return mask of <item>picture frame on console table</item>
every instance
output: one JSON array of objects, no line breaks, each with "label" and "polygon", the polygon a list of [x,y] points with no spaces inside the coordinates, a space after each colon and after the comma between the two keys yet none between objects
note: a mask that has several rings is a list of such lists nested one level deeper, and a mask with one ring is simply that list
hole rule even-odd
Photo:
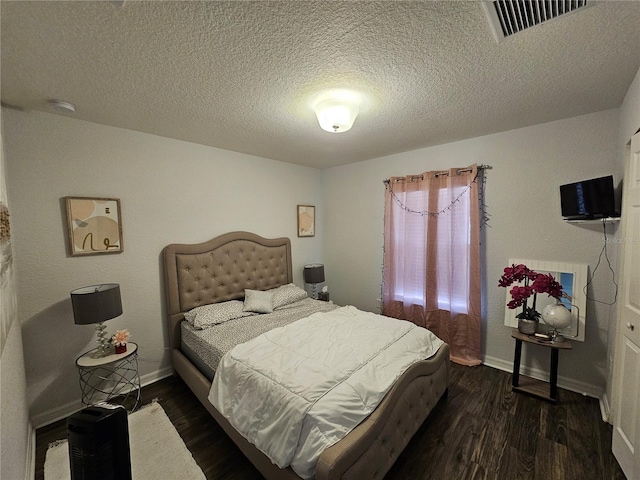
[{"label": "picture frame on console table", "polygon": [[[584,289],[587,284],[588,266],[583,264],[549,261],[544,261],[529,259],[513,258],[508,261],[509,265],[523,264],[532,270],[544,274],[551,274],[562,285],[565,292],[573,298],[567,305],[573,317],[571,326],[558,331],[567,339],[584,342],[586,326],[586,295]],[[509,303],[505,302],[504,326],[518,328],[518,322],[516,318],[517,310],[507,308]],[[555,299],[544,294],[536,296],[536,310],[541,313],[546,305],[555,303]],[[540,320],[538,328],[547,331],[553,329]]]},{"label": "picture frame on console table", "polygon": [[305,205],[297,205],[297,225],[298,237],[315,237],[315,206]]},{"label": "picture frame on console table", "polygon": [[122,217],[121,213],[120,200],[116,198],[78,197],[69,197],[65,197],[69,254],[73,256],[79,256],[123,253]]}]

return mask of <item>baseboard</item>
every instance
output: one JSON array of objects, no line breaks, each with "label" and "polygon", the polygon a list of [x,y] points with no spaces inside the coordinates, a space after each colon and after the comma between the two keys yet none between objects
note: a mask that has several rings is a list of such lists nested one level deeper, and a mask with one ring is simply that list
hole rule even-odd
[{"label": "baseboard", "polygon": [[47,411],[32,416],[31,421],[36,430],[40,428],[63,419],[82,408],[82,402],[79,400],[58,406]]},{"label": "baseboard", "polygon": [[[558,387],[587,396],[601,400],[604,395],[603,391],[600,387],[573,379],[561,376],[558,376]],[[507,361],[493,357],[485,356],[483,363],[490,367],[509,372],[513,372],[513,362]],[[544,381],[549,381],[549,372],[535,368],[531,368],[526,366],[521,366],[520,373],[533,378]],[[601,409],[603,408],[601,404]]]},{"label": "baseboard", "polygon": [[[78,400],[59,406],[31,417],[31,422],[34,427],[34,430],[45,426],[65,418],[81,409],[83,406],[79,398]],[[167,367],[160,370],[141,376],[140,381],[141,387],[154,383],[173,374],[173,370],[172,367]]]},{"label": "baseboard", "polygon": [[162,369],[142,376],[140,379],[141,383],[141,387],[147,386],[160,380],[169,377],[173,375],[173,367],[166,367]]},{"label": "baseboard", "polygon": [[611,415],[610,404],[609,406],[608,398],[605,392],[600,399],[600,406],[602,418],[604,422],[612,424]]},{"label": "baseboard", "polygon": [[495,357],[485,356],[482,363],[487,366],[498,369],[499,370],[506,371],[511,373],[513,370],[513,363]]}]

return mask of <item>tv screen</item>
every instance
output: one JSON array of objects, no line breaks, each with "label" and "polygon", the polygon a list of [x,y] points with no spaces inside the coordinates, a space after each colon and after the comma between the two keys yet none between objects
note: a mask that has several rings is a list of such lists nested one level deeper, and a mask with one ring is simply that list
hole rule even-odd
[{"label": "tv screen", "polygon": [[593,219],[620,216],[615,207],[615,200],[613,180],[613,175],[573,183],[560,186],[562,216],[568,219]]}]

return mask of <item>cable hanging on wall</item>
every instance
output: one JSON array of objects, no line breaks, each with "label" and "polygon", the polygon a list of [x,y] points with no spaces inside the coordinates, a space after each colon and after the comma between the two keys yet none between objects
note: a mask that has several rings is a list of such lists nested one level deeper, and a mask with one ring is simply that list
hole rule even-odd
[{"label": "cable hanging on wall", "polygon": [[[490,215],[488,214],[485,202],[486,178],[483,171],[492,169],[492,166],[483,164],[477,167],[476,174],[466,187],[461,191],[459,195],[446,206],[437,212],[431,212],[427,210],[418,211],[410,208],[400,200],[393,190],[392,183],[390,179],[383,180],[385,187],[390,193],[396,204],[401,208],[409,213],[425,216],[437,216],[448,212],[468,191],[473,183],[477,184],[479,189],[480,227],[489,226],[488,223]],[[410,181],[424,178],[421,175],[409,176]],[[472,171],[469,169],[458,169],[457,174],[467,171]],[[437,173],[436,176],[443,175],[448,175],[448,172]]]},{"label": "cable hanging on wall", "polygon": [[[594,302],[606,305],[613,305],[617,302],[618,286],[615,280],[615,272],[608,257],[607,247],[608,239],[607,241],[606,223],[605,219],[602,220],[604,239],[604,243],[595,266],[583,289],[586,298]],[[612,275],[612,281],[615,287],[614,294],[613,302],[606,302],[589,297],[587,290],[594,278],[597,270],[601,262],[603,253]]]}]

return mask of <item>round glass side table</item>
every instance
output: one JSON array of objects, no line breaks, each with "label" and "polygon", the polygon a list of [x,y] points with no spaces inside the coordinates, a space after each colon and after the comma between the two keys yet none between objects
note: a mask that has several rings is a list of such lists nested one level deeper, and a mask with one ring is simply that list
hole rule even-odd
[{"label": "round glass side table", "polygon": [[140,381],[138,369],[138,363],[137,344],[131,342],[127,344],[127,351],[119,354],[111,353],[103,357],[95,357],[96,349],[86,352],[76,359],[76,363],[79,373],[79,381],[82,394],[82,404],[91,405],[101,402],[107,402],[122,405],[129,411],[133,411],[139,406],[141,397],[140,392]]}]

